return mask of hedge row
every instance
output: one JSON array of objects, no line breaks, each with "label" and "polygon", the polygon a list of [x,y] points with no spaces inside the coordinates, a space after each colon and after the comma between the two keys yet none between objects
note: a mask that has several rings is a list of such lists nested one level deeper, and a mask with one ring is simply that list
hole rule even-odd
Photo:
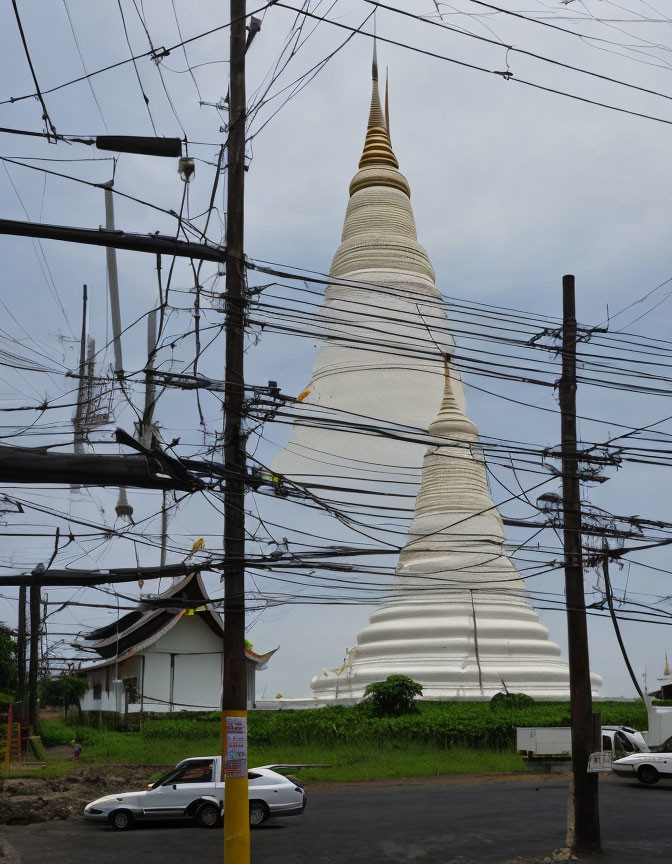
[{"label": "hedge row", "polygon": [[[489,703],[449,702],[440,703],[420,702],[417,713],[399,717],[377,718],[361,707],[328,707],[297,711],[253,711],[249,713],[249,739],[251,745],[316,745],[353,744],[363,742],[387,745],[412,741],[447,747],[457,746],[482,748],[511,749],[515,747],[515,731],[517,726],[566,726],[570,724],[570,708],[567,702],[538,702],[526,707],[494,709]],[[220,715],[215,712],[207,715],[175,715],[144,721],[139,736],[146,740],[200,740],[219,736]],[[603,725],[628,725],[638,729],[646,729],[648,725],[644,703],[603,702],[595,704],[595,709],[601,711]],[[74,738],[83,744],[93,744],[101,733],[89,727],[44,723],[43,738],[46,745],[66,743]]]},{"label": "hedge row", "polygon": [[[388,744],[407,741],[424,742],[446,747],[457,746],[509,749],[515,747],[515,731],[517,726],[567,726],[571,723],[569,703],[537,703],[525,708],[493,710],[488,703],[457,703],[420,703],[418,713],[400,717],[376,718],[357,707],[325,707],[317,709],[291,712],[251,712],[249,719],[249,735],[251,743],[259,745],[269,744],[286,745],[353,743],[364,741]],[[603,725],[629,725],[641,730],[648,728],[645,706],[641,703],[600,703],[594,707],[602,712]]]},{"label": "hedge row", "polygon": [[[324,707],[316,709],[295,711],[252,711],[249,715],[249,740],[252,745],[328,745],[336,743],[418,741],[446,747],[459,746],[498,748],[515,747],[515,731],[517,726],[568,726],[571,721],[569,704],[560,702],[538,703],[525,707],[495,709],[487,703],[452,702],[436,703],[425,702],[418,705],[418,713],[400,717],[378,718],[359,707]],[[218,734],[219,715],[215,713],[202,717],[169,717],[143,722],[140,737],[150,740],[165,739],[197,740]],[[628,725],[638,729],[647,729],[647,716],[643,703],[596,703],[604,725]]]}]

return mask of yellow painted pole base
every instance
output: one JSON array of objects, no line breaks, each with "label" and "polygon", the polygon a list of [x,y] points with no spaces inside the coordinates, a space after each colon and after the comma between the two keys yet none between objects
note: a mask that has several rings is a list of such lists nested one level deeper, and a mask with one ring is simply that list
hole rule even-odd
[{"label": "yellow painted pole base", "polygon": [[[247,770],[247,736],[245,723],[244,749],[245,753],[244,760],[239,760],[237,767],[242,776],[224,776],[225,785],[224,808],[224,864],[250,864],[249,796]],[[247,718],[247,711],[225,709],[222,713],[222,729],[223,769],[227,767],[226,759],[230,731],[227,727],[227,718]]]}]

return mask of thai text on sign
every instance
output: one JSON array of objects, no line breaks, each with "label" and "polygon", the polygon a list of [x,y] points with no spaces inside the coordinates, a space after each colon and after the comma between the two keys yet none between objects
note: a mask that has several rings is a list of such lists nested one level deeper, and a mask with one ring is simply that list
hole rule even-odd
[{"label": "thai text on sign", "polygon": [[247,777],[247,717],[226,717],[225,767],[224,774],[229,777]]}]

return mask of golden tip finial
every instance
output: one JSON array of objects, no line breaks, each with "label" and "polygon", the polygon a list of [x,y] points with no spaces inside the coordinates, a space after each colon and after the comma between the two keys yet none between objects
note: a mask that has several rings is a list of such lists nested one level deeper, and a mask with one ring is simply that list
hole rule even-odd
[{"label": "golden tip finial", "polygon": [[363,153],[359,163],[360,168],[377,165],[398,168],[398,163],[393,151],[389,135],[387,115],[388,111],[388,101],[386,88],[386,115],[384,115],[380,102],[378,86],[378,71],[376,42],[374,38],[372,72],[372,93],[370,111]]}]

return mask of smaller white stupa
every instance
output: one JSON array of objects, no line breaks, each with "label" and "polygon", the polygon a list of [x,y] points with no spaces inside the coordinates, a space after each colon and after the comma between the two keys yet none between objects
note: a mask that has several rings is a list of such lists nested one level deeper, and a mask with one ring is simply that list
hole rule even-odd
[{"label": "smaller white stupa", "polygon": [[[453,395],[450,368],[446,363],[444,396],[438,416],[427,431],[436,441],[425,454],[421,483],[408,539],[399,559],[395,583],[388,598],[373,615],[340,669],[313,678],[311,686],[317,699],[361,698],[367,684],[382,680],[393,674],[406,674],[422,685],[424,699],[486,699],[503,690],[525,693],[537,699],[567,699],[569,695],[569,667],[528,601],[523,580],[504,551],[503,522],[491,496],[477,428],[466,416]],[[600,690],[601,678],[595,674],[591,678],[595,695]]]}]

